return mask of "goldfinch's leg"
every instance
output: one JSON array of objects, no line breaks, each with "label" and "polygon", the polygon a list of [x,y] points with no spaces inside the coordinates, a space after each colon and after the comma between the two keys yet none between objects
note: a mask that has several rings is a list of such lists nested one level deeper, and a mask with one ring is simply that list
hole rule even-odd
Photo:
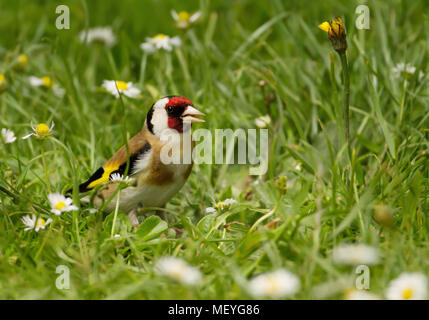
[{"label": "goldfinch's leg", "polygon": [[137,209],[135,209],[131,210],[128,214],[128,216],[133,227],[139,227],[140,224],[139,223],[137,216]]}]

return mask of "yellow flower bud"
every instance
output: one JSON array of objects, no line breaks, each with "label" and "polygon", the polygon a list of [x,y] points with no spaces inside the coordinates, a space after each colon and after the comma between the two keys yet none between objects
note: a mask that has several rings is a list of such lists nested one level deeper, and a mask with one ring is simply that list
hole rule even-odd
[{"label": "yellow flower bud", "polygon": [[326,21],[321,24],[318,26],[319,28],[327,33],[331,41],[334,48],[337,52],[343,52],[347,49],[347,45],[346,34],[343,22],[342,22],[341,18],[338,17],[334,20]]},{"label": "yellow flower bud", "polygon": [[4,74],[0,74],[0,93],[1,93],[7,90],[7,82],[6,78]]}]

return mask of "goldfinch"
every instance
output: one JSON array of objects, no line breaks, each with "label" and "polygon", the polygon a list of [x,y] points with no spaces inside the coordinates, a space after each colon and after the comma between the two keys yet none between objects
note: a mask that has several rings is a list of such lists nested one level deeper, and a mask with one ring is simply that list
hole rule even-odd
[{"label": "goldfinch", "polygon": [[[120,190],[119,201],[119,209],[128,215],[133,226],[138,226],[139,222],[137,218],[138,209],[144,207],[157,207],[162,208],[182,187],[191,173],[192,163],[166,164],[162,161],[161,150],[167,142],[161,139],[164,130],[174,130],[182,143],[183,135],[191,126],[186,123],[201,122],[205,121],[197,117],[205,115],[195,108],[190,100],[184,97],[176,96],[167,96],[155,102],[148,112],[142,130],[128,141],[128,148],[124,145],[101,167],[86,181],[79,185],[79,192],[84,193],[96,188],[96,194],[92,197],[94,204],[98,207],[102,207],[107,200],[113,196],[118,185],[114,180],[126,180],[131,179],[132,183],[128,183],[125,187]],[[107,212],[113,211],[116,205],[118,193],[104,208]],[[80,199],[89,203],[91,196]],[[183,147],[181,142],[179,151],[183,152]]]}]

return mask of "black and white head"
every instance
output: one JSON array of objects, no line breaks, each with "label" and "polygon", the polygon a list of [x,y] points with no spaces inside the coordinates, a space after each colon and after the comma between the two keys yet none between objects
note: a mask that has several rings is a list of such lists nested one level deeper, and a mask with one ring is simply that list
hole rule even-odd
[{"label": "black and white head", "polygon": [[180,133],[183,133],[185,123],[204,122],[204,120],[197,117],[198,116],[203,116],[204,114],[195,108],[190,100],[184,97],[178,96],[168,96],[158,100],[153,104],[146,117],[146,123],[148,128],[151,133],[159,137],[164,130],[169,129],[173,129]]}]

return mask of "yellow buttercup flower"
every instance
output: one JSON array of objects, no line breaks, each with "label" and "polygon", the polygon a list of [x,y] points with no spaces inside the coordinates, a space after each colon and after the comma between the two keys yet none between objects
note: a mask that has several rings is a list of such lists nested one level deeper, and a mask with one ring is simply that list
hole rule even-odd
[{"label": "yellow buttercup flower", "polygon": [[318,26],[319,28],[327,33],[330,39],[335,50],[339,52],[344,52],[347,48],[346,34],[343,22],[342,22],[341,18],[338,17],[334,20],[326,21],[321,24]]}]

